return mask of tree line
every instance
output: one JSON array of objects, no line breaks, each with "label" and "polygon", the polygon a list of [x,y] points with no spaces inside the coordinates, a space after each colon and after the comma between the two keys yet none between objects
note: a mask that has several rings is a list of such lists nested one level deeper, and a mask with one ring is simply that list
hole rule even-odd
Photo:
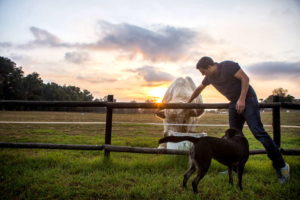
[{"label": "tree line", "polygon": [[53,82],[49,83],[44,83],[39,74],[34,72],[25,76],[22,67],[17,67],[15,63],[9,59],[4,57],[0,57],[0,100],[24,100],[47,101],[92,101],[94,98],[92,94],[87,90],[82,90],[78,87],[74,86],[59,85]]},{"label": "tree line", "polygon": [[[52,82],[48,83],[44,83],[44,82],[38,73],[34,72],[25,76],[22,67],[17,67],[16,63],[9,59],[10,58],[0,57],[0,100],[19,100],[42,101],[104,101],[101,99],[95,99],[90,91],[83,89],[83,90],[76,86],[59,85],[59,84]],[[15,107],[5,106],[0,109],[13,110],[42,110],[65,111],[74,111],[89,112],[87,111],[105,112],[105,108],[49,108],[39,107],[25,108],[21,106],[19,107]]]}]

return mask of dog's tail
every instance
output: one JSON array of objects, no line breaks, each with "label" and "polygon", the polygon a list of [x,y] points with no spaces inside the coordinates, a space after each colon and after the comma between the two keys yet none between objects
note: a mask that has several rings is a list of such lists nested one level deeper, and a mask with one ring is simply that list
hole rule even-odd
[{"label": "dog's tail", "polygon": [[198,138],[187,136],[168,136],[163,138],[162,137],[159,141],[159,144],[169,142],[173,142],[175,143],[185,141],[189,141],[195,144],[196,143],[198,142],[200,138]]}]

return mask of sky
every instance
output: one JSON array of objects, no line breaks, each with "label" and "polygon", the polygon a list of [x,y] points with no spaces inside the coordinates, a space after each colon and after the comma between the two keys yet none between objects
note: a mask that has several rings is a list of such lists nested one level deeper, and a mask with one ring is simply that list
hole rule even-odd
[{"label": "sky", "polygon": [[[53,82],[63,85],[74,85],[90,91],[95,98],[101,98],[112,93],[117,101],[130,101],[134,100],[140,102],[151,99],[159,102],[168,87],[176,78],[190,76],[198,86],[204,78],[195,67],[197,61],[203,56],[211,56],[217,63],[228,59],[237,62],[250,78],[250,83],[255,90],[259,99],[266,99],[275,88],[283,88],[288,90],[288,94],[300,99],[300,0],[225,0],[213,0],[209,1],[197,0],[150,0],[90,0],[86,1],[78,0],[0,0],[0,55],[9,58],[22,68],[26,75],[36,71],[46,83]],[[217,92],[213,87],[209,86],[202,93],[203,102],[209,103],[227,102],[226,98]]]}]

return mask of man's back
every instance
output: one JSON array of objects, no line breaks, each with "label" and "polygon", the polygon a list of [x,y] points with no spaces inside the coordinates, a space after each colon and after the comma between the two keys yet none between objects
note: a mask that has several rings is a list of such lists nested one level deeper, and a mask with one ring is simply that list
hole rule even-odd
[{"label": "man's back", "polygon": [[[241,80],[237,78],[234,75],[240,68],[239,64],[232,61],[224,61],[220,63],[215,64],[217,65],[217,72],[213,75],[209,76],[205,76],[204,81],[203,79],[202,84],[207,86],[207,85],[211,84],[222,94],[230,101],[237,101],[240,95],[241,91]],[[248,93],[247,96],[254,93],[254,92],[253,88],[249,85]]]}]

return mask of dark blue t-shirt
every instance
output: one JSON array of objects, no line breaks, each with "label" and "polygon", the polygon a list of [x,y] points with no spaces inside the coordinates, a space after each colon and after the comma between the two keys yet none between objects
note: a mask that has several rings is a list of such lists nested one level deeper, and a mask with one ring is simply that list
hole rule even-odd
[{"label": "dark blue t-shirt", "polygon": [[[241,80],[234,77],[234,75],[240,68],[239,64],[231,61],[224,61],[220,63],[217,63],[217,73],[211,76],[205,76],[204,81],[203,79],[202,84],[206,86],[210,84],[211,84],[222,94],[226,97],[229,101],[234,102],[238,100],[240,96],[241,90]],[[249,84],[249,87],[247,95],[248,96],[255,93],[252,87]]]}]

